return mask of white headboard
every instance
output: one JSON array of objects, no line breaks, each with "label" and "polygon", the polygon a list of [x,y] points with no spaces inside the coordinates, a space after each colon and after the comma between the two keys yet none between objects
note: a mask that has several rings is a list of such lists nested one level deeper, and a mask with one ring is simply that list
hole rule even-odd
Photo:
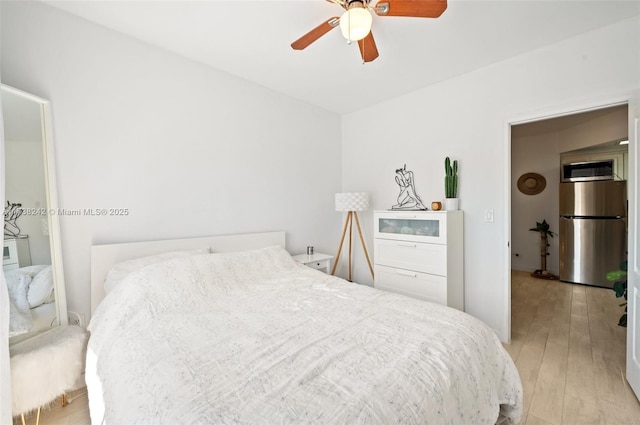
[{"label": "white headboard", "polygon": [[105,296],[104,287],[104,282],[107,275],[112,266],[121,261],[159,254],[164,252],[195,249],[210,247],[213,253],[232,252],[253,249],[276,245],[286,247],[285,240],[285,232],[268,232],[262,233],[215,236],[181,239],[151,241],[116,244],[98,245],[91,246],[91,315],[95,312],[96,308]]}]

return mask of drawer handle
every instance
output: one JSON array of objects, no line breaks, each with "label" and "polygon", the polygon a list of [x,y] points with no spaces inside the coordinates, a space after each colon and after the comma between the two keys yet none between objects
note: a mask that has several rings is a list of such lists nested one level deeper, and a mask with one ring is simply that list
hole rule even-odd
[{"label": "drawer handle", "polygon": [[416,273],[413,273],[408,271],[400,270],[396,270],[396,273],[402,275],[410,277],[417,277]]},{"label": "drawer handle", "polygon": [[417,245],[413,243],[408,243],[398,242],[397,245],[398,246],[404,247],[415,248],[417,247]]}]

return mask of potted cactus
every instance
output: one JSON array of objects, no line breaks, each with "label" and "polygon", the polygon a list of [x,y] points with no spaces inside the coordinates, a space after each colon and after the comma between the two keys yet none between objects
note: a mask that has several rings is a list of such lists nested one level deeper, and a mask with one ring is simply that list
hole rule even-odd
[{"label": "potted cactus", "polygon": [[458,164],[457,160],[454,160],[452,165],[450,158],[446,156],[445,161],[445,210],[459,210],[459,198],[457,197],[458,175],[457,173],[458,169]]}]

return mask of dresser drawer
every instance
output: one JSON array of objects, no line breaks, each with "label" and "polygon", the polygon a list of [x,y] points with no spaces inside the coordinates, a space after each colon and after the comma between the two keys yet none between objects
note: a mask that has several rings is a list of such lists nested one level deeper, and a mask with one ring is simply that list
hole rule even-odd
[{"label": "dresser drawer", "polygon": [[428,214],[418,211],[386,211],[382,212],[376,211],[374,214],[374,237],[377,238],[441,244],[447,244],[447,212],[429,212]]},{"label": "dresser drawer", "polygon": [[426,273],[445,276],[447,268],[447,247],[443,245],[422,243],[383,239],[375,239],[376,264]]},{"label": "dresser drawer", "polygon": [[389,291],[444,305],[447,305],[447,281],[445,277],[410,271],[382,266],[376,266],[374,287],[378,289]]}]

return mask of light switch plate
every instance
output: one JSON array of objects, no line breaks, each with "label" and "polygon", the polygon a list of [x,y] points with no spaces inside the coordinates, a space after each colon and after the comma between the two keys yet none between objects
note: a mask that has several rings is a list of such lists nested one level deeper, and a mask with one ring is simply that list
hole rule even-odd
[{"label": "light switch plate", "polygon": [[484,221],[489,223],[493,223],[494,221],[494,210],[492,209],[488,209],[484,211]]}]

